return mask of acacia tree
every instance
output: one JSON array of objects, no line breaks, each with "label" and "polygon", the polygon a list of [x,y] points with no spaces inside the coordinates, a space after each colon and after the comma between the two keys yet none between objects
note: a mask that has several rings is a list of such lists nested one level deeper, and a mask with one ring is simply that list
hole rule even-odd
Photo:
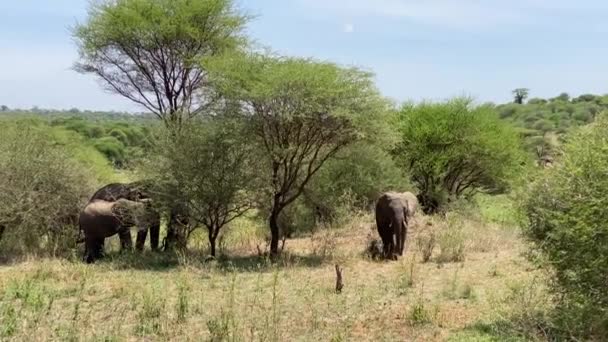
[{"label": "acacia tree", "polygon": [[400,128],[402,140],[394,152],[396,157],[409,172],[412,180],[420,191],[419,198],[426,213],[432,213],[440,209],[450,199],[468,197],[477,192],[497,192],[505,189],[514,172],[520,164],[523,157],[520,139],[514,128],[500,119],[490,106],[473,107],[468,99],[459,98],[443,103],[424,103],[417,105],[405,105],[400,112]]},{"label": "acacia tree", "polygon": [[198,61],[201,57],[218,55],[238,48],[247,42],[242,31],[249,17],[236,10],[231,0],[104,0],[91,5],[86,23],[75,26],[73,35],[78,45],[80,57],[74,68],[80,72],[97,76],[108,90],[122,96],[152,112],[167,125],[181,125],[182,121],[199,113],[212,102],[213,95],[207,87],[207,74]]},{"label": "acacia tree", "polygon": [[211,255],[216,256],[216,241],[222,229],[231,222],[244,214],[253,207],[253,202],[256,167],[253,147],[247,140],[247,135],[242,122],[233,117],[221,116],[185,124],[178,134],[165,134],[166,140],[157,146],[158,158],[153,158],[151,167],[144,168],[153,174],[147,176],[156,180],[155,191],[169,203],[181,202],[185,205],[191,220],[195,221],[186,234],[186,240],[199,223],[207,228]]},{"label": "acacia tree", "polygon": [[322,166],[344,147],[363,137],[364,128],[372,127],[371,121],[385,109],[370,74],[356,69],[343,69],[334,64],[299,58],[285,58],[262,55],[235,56],[209,64],[215,84],[231,103],[240,104],[251,120],[252,130],[266,163],[269,204],[269,223],[271,234],[270,255],[277,256],[280,236],[279,217],[282,211],[302,194],[306,186]]}]

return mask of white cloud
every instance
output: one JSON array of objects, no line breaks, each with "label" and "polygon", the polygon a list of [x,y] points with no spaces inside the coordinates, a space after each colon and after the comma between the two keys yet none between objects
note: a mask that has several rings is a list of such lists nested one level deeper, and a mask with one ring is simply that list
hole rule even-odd
[{"label": "white cloud", "polygon": [[344,25],[343,30],[344,33],[353,33],[355,30],[355,26],[352,24],[349,23]]}]

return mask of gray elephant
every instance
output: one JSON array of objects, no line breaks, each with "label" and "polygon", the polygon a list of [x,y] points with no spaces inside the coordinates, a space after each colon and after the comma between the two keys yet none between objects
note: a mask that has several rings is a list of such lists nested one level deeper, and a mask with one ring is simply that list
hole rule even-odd
[{"label": "gray elephant", "polygon": [[[148,194],[149,182],[143,181],[130,183],[112,183],[105,186],[96,191],[89,201],[90,203],[96,200],[101,200],[113,202],[119,199],[126,199],[132,201],[138,201],[150,199]],[[150,218],[150,226],[137,232],[136,249],[142,252],[148,233],[148,229],[150,232],[150,244],[153,251],[158,250],[159,246],[160,224],[160,214],[149,205],[148,206]],[[122,232],[119,236],[121,243],[121,248],[130,250],[132,247],[132,238],[129,230]]]},{"label": "gray elephant", "polygon": [[399,193],[395,192],[388,192],[381,195],[377,202],[375,214],[378,231],[383,243],[383,253],[385,258],[396,260],[398,255],[402,256],[404,251],[408,225],[417,210],[418,205],[418,201],[415,195],[410,192]]},{"label": "gray elephant", "polygon": [[81,211],[79,218],[79,226],[84,235],[85,248],[84,259],[87,263],[91,263],[103,256],[103,248],[105,239],[119,233],[119,236],[130,235],[130,227],[137,226],[139,230],[145,230],[153,217],[150,217],[149,210],[147,210],[145,200],[138,202],[125,199],[119,199],[113,202],[101,200],[94,200],[88,203],[86,207]]},{"label": "gray elephant", "polygon": [[[153,186],[151,181],[146,180],[129,183],[115,183],[109,184],[97,190],[90,200],[90,202],[97,200],[103,200],[111,202],[120,199],[127,199],[133,201],[150,200],[153,196]],[[178,203],[173,203],[169,212],[169,220],[167,230],[167,235],[163,244],[165,250],[171,250],[175,245],[180,246],[185,244],[180,227],[189,226],[189,216],[185,205]],[[148,229],[140,229],[137,234],[136,249],[142,252],[149,230],[151,250],[155,251],[159,249],[159,240],[160,234],[161,216],[158,210],[149,205],[148,208],[150,217]],[[132,249],[132,240],[130,232],[128,231],[119,235],[122,249]]]}]

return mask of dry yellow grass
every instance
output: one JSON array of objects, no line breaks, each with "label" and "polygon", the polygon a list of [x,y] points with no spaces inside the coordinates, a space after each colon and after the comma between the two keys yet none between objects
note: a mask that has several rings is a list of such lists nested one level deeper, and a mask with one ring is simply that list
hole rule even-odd
[{"label": "dry yellow grass", "polygon": [[[418,231],[425,229],[428,220],[423,218],[408,236],[407,255],[398,262],[379,262],[368,259],[363,254],[372,225],[371,217],[359,217],[352,224],[337,231],[319,233],[312,237],[286,241],[287,256],[275,266],[252,255],[256,241],[235,244],[239,249],[228,250],[228,259],[204,263],[201,259],[177,258],[177,262],[149,254],[143,256],[154,260],[142,262],[133,261],[137,256],[108,260],[93,266],[58,260],[36,260],[0,267],[0,340],[151,341],[161,340],[190,341],[212,340],[219,341],[442,341],[478,321],[490,319],[496,310],[496,303],[509,292],[509,284],[522,283],[535,275],[521,254],[524,246],[514,231],[467,220],[462,228],[468,236],[464,262],[439,264],[433,261],[440,251],[436,250],[432,261],[423,264],[414,242]],[[341,294],[335,294],[335,263],[342,265],[345,286]]]}]

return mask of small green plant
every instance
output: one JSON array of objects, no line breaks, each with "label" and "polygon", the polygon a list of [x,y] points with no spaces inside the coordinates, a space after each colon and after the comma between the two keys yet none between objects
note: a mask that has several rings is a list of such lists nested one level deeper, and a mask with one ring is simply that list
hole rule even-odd
[{"label": "small green plant", "polygon": [[490,269],[489,271],[489,275],[492,277],[498,277],[500,274],[498,270],[498,268],[496,264],[493,264]]},{"label": "small green plant", "polygon": [[436,260],[440,263],[455,262],[461,262],[465,260],[466,250],[466,240],[465,233],[461,227],[454,226],[452,227],[448,227],[439,234],[438,242],[440,247],[440,253]]},{"label": "small green plant", "polygon": [[475,293],[474,288],[471,284],[467,283],[466,283],[462,289],[461,292],[461,298],[464,299],[474,299],[476,298],[476,294]]},{"label": "small green plant", "polygon": [[448,287],[443,290],[443,296],[450,300],[463,299],[475,299],[475,294],[473,286],[469,283],[465,283],[464,285],[461,285],[458,274],[458,269],[456,269]]},{"label": "small green plant", "polygon": [[403,263],[399,264],[399,274],[397,282],[397,290],[400,295],[404,295],[415,285],[416,281],[416,261],[415,256],[411,256]]},{"label": "small green plant", "polygon": [[439,311],[439,307],[435,305],[432,309],[427,302],[424,297],[424,283],[422,285],[416,299],[407,316],[409,321],[410,325],[415,326],[426,325],[431,323],[437,318]]},{"label": "small green plant", "polygon": [[428,324],[432,322],[432,317],[431,313],[429,309],[423,300],[418,300],[412,307],[409,314],[409,320],[411,325],[415,326]]},{"label": "small green plant", "polygon": [[278,297],[278,293],[279,273],[277,269],[273,274],[272,305],[272,336],[271,340],[275,342],[281,341],[280,334],[280,305]]},{"label": "small green plant", "polygon": [[7,338],[12,336],[16,333],[17,329],[17,314],[15,309],[13,305],[9,302],[5,302],[1,307],[0,316],[0,337],[7,337]]},{"label": "small green plant", "polygon": [[178,294],[176,311],[177,313],[177,320],[180,324],[186,321],[186,320],[189,309],[189,297],[188,295],[190,290],[188,285],[182,280],[178,282],[177,286]]},{"label": "small green plant", "polygon": [[235,341],[239,340],[237,318],[235,314],[235,294],[236,274],[234,274],[230,285],[229,292],[227,296],[228,300],[225,306],[218,317],[213,318],[207,321],[207,326],[210,336],[209,340],[213,342]]},{"label": "small green plant", "polygon": [[311,238],[313,245],[313,255],[317,256],[323,260],[327,260],[331,259],[334,255],[336,248],[336,239],[335,234],[328,231],[324,231],[319,234],[313,234]]},{"label": "small green plant", "polygon": [[342,335],[341,333],[338,333],[332,337],[330,341],[333,342],[341,342],[345,341],[345,339]]},{"label": "small green plant", "polygon": [[230,327],[231,323],[234,319],[230,314],[226,313],[222,313],[219,318],[214,318],[207,321],[207,326],[210,335],[209,340],[211,342],[221,342],[228,341],[230,336]]},{"label": "small green plant", "polygon": [[141,307],[137,313],[138,323],[136,327],[136,332],[139,336],[154,335],[158,335],[162,330],[162,316],[165,309],[166,300],[156,293],[157,291],[146,290],[140,299]]},{"label": "small green plant", "polygon": [[432,229],[420,233],[416,238],[416,244],[418,249],[422,256],[422,260],[424,263],[429,262],[431,258],[437,242],[436,232]]}]

